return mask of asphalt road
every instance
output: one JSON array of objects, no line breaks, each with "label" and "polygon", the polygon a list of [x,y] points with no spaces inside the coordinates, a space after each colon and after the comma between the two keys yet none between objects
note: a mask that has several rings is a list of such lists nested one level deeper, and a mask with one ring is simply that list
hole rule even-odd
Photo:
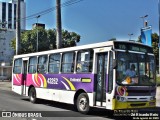
[{"label": "asphalt road", "polygon": [[[102,114],[100,109],[92,108],[93,112],[92,111],[89,115],[85,115],[81,114],[80,113],[75,111],[72,105],[70,105],[62,103],[54,102],[50,101],[40,100],[39,101],[37,104],[33,104],[29,101],[28,97],[23,97],[9,90],[5,89],[0,89],[0,111],[5,112],[3,113],[12,111],[11,112],[16,118],[6,118],[0,117],[0,120],[39,120],[53,120],[53,118],[51,117],[55,116],[54,119],[55,120],[76,120],[74,119],[81,120],[104,120],[109,119],[107,120],[112,120],[115,118],[108,116],[104,116],[104,114]],[[37,116],[42,116],[42,118],[17,118],[15,113],[14,115],[13,111],[14,112],[18,114],[18,113],[27,114],[27,117],[29,113],[35,113],[39,115]],[[109,112],[106,109],[105,113]],[[45,117],[48,116],[47,118]],[[2,114],[1,112],[0,114]]]}]

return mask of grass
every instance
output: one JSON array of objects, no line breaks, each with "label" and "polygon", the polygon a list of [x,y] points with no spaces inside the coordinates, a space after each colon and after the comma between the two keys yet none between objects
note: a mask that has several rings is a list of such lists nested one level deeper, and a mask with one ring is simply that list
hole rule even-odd
[{"label": "grass", "polygon": [[156,81],[157,79],[157,85],[160,86],[160,76],[157,76]]}]

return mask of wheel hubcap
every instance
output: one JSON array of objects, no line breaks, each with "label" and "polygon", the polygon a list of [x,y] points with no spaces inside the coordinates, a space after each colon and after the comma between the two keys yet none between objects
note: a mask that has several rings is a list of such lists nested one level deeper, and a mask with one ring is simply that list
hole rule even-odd
[{"label": "wheel hubcap", "polygon": [[35,96],[34,92],[31,92],[31,100],[34,100]]},{"label": "wheel hubcap", "polygon": [[81,110],[85,110],[87,105],[87,99],[85,98],[81,98],[79,102],[79,106]]}]

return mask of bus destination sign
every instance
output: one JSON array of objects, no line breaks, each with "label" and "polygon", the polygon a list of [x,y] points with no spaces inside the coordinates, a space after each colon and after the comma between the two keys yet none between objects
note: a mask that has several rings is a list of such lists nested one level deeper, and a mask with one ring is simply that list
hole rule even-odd
[{"label": "bus destination sign", "polygon": [[130,43],[127,43],[115,42],[115,49],[127,50],[132,51],[142,52],[147,53],[145,52],[149,53],[152,53],[152,48],[151,47],[147,47],[142,45]]}]

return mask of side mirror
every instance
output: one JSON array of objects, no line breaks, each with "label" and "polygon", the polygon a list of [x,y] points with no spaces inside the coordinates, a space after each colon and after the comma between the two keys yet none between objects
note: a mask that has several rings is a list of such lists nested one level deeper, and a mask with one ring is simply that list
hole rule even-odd
[{"label": "side mirror", "polygon": [[115,59],[113,59],[113,69],[117,69],[117,60]]}]

